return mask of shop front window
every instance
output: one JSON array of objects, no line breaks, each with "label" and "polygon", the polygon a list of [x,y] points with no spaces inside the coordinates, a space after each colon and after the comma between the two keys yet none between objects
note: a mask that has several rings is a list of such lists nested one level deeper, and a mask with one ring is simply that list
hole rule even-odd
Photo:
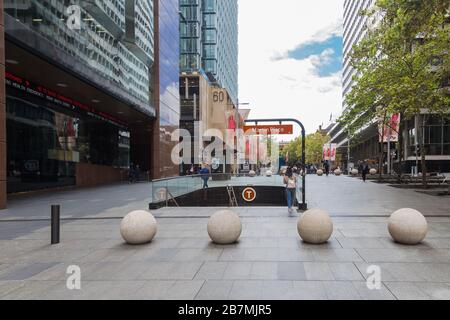
[{"label": "shop front window", "polygon": [[76,164],[81,162],[116,167],[127,167],[129,163],[129,133],[117,126],[106,121],[85,115],[59,112],[57,108],[41,105],[33,100],[28,100],[7,95],[7,128],[8,142],[7,146],[8,176],[7,184],[9,193],[76,185]]}]

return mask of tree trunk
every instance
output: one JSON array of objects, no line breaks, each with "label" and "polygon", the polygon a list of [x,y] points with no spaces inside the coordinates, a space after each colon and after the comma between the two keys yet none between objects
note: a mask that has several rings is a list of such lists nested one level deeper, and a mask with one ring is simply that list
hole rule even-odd
[{"label": "tree trunk", "polygon": [[384,161],[384,126],[382,131],[383,133],[383,135],[381,137],[380,147],[379,158],[379,168],[378,170],[379,174],[378,181],[381,182],[382,180],[382,176],[384,169],[384,165],[383,167]]},{"label": "tree trunk", "polygon": [[427,173],[426,160],[425,143],[424,139],[425,139],[424,131],[425,123],[425,116],[423,115],[419,115],[419,126],[418,131],[420,144],[421,162],[422,180],[423,188],[426,189],[427,187]]}]

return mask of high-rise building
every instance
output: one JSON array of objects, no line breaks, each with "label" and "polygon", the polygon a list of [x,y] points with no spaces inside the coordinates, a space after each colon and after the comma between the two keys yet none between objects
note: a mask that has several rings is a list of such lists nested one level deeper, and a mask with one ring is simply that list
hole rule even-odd
[{"label": "high-rise building", "polygon": [[173,148],[177,142],[172,142],[171,135],[180,126],[180,107],[179,76],[180,72],[179,63],[179,7],[178,0],[154,0],[155,12],[155,32],[157,36],[155,38],[155,59],[153,79],[153,98],[154,104],[157,110],[157,120],[153,127],[152,162],[152,178],[157,179],[166,177],[179,175],[179,167],[173,164],[171,157],[171,153]]},{"label": "high-rise building", "polygon": [[[367,18],[360,14],[361,10],[367,9],[374,4],[375,0],[344,0],[343,50],[343,67],[342,86],[343,90],[342,95],[342,106],[343,110],[347,107],[345,103],[345,97],[352,87],[353,83],[353,78],[355,71],[350,64],[350,54],[353,46],[359,42],[366,34]],[[350,153],[350,141],[347,133],[341,125],[337,122],[329,132],[331,139],[331,143],[336,143],[338,153],[342,154],[342,164],[345,168],[352,167],[352,156]],[[377,154],[377,141],[374,141],[373,134],[377,132],[376,126],[366,133],[369,138],[365,143],[371,145],[369,152],[364,155],[366,159],[373,157]]]},{"label": "high-rise building", "polygon": [[160,160],[168,150],[171,131],[179,125],[179,9],[178,0],[60,0],[0,0],[0,33],[0,66],[0,108],[0,209],[5,207],[7,193],[23,192],[72,186],[88,186],[125,180],[130,164],[140,167],[141,177],[150,178],[176,174],[170,164]]},{"label": "high-rise building", "polygon": [[[450,172],[450,121],[437,115],[422,113],[423,123],[419,123],[418,115],[412,119],[401,119],[404,130],[399,133],[403,138],[404,159],[402,172],[419,172],[420,151],[417,131],[422,129],[426,154],[427,167],[430,172]],[[343,109],[350,107],[345,104],[345,97],[350,91],[354,83],[353,78],[355,71],[350,64],[350,54],[353,46],[361,41],[366,34],[369,26],[374,26],[379,17],[372,18],[369,22],[366,16],[361,15],[361,11],[374,5],[375,0],[344,0],[344,47],[343,84]],[[342,165],[346,168],[356,167],[359,161],[366,161],[374,163],[379,162],[380,148],[380,137],[378,124],[374,122],[359,131],[357,140],[351,140],[344,128],[338,123],[330,130],[331,142],[336,143],[338,147],[337,151],[342,155]],[[388,149],[386,139],[384,139],[384,158],[381,162],[385,172],[392,170],[386,166],[390,164],[398,173],[399,153],[395,143],[391,143]],[[448,87],[448,79],[443,81],[444,85]],[[389,156],[387,150],[392,151]]]},{"label": "high-rise building", "polygon": [[221,87],[226,89],[232,101],[236,104],[238,96],[238,7],[237,0],[180,0],[180,11],[181,15],[180,28],[180,57],[181,71],[188,73],[198,71],[203,71]]}]

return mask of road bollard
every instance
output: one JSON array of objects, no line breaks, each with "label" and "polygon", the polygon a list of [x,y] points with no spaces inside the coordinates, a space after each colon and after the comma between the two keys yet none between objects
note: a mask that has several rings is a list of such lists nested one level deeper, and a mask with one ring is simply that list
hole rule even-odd
[{"label": "road bollard", "polygon": [[60,205],[52,205],[51,208],[51,244],[58,244],[60,241]]}]

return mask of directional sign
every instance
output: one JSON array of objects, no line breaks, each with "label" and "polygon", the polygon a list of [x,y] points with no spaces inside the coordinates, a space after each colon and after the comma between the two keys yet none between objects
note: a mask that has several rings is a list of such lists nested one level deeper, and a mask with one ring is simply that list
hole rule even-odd
[{"label": "directional sign", "polygon": [[247,202],[253,202],[256,198],[256,193],[255,189],[251,188],[252,187],[248,187],[243,190],[242,195],[243,199]]},{"label": "directional sign", "polygon": [[274,135],[289,135],[293,134],[293,125],[253,125],[251,126],[244,126],[244,130],[245,134],[252,135],[261,135],[265,134]]}]

